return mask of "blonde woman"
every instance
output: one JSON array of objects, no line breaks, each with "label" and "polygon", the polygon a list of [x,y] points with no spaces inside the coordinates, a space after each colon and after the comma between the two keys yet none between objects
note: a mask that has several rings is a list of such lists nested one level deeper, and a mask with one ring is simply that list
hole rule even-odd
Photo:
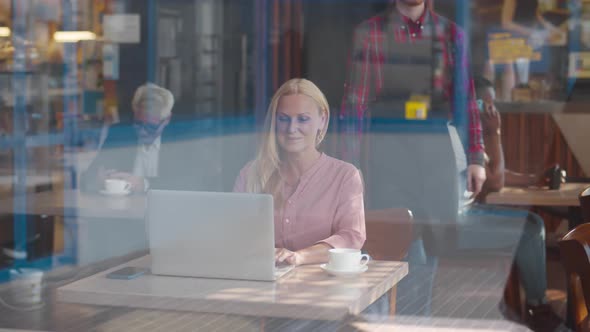
[{"label": "blonde woman", "polygon": [[332,248],[361,248],[366,238],[363,195],[363,185],[360,173],[353,165],[320,153],[319,147],[326,134],[329,121],[329,106],[325,97],[316,85],[305,79],[292,79],[283,84],[272,98],[265,121],[265,129],[256,158],[242,169],[235,184],[234,192],[268,193],[273,195],[275,203],[275,233],[276,261],[296,265],[328,262],[328,251]]}]

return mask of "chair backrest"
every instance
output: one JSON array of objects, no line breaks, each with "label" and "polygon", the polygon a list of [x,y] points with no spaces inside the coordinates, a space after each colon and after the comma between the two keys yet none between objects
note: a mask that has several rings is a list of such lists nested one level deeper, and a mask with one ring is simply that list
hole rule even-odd
[{"label": "chair backrest", "polygon": [[590,222],[590,187],[588,187],[579,195],[579,199],[582,212],[582,221],[585,222]]},{"label": "chair backrest", "polygon": [[574,315],[576,326],[585,325],[589,319],[588,314],[590,307],[590,224],[581,224],[573,230],[566,234],[559,242],[560,254],[562,263],[566,271],[567,277],[568,288],[572,297]]},{"label": "chair backrest", "polygon": [[412,223],[413,219],[411,211],[401,208],[392,208],[394,209],[372,210],[365,211],[366,229],[367,238],[363,248],[374,260],[400,261],[405,257],[408,251],[412,238]]}]

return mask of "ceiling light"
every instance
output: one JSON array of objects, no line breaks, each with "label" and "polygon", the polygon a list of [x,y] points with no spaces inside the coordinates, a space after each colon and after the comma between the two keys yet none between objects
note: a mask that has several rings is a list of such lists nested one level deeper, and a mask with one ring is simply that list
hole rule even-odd
[{"label": "ceiling light", "polygon": [[53,37],[56,42],[67,43],[74,43],[83,40],[95,40],[96,36],[93,32],[87,31],[56,31]]},{"label": "ceiling light", "polygon": [[0,27],[0,37],[9,37],[11,35],[11,31],[10,28],[6,27]]}]

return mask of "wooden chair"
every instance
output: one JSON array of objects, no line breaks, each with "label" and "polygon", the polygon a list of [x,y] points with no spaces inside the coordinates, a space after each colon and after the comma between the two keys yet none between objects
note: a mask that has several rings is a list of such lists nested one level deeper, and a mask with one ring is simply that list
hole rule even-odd
[{"label": "wooden chair", "polygon": [[560,255],[562,263],[566,271],[567,278],[568,298],[568,318],[575,331],[590,331],[590,320],[589,315],[590,309],[590,224],[581,224],[573,230],[568,233],[559,241]]},{"label": "wooden chair", "polygon": [[[401,260],[407,255],[412,238],[412,226],[413,218],[411,213],[408,209],[394,208],[395,209],[373,210],[365,212],[367,238],[363,248],[374,260],[397,261]],[[397,287],[392,287],[390,294],[390,315],[395,314],[396,304],[396,293]]]},{"label": "wooden chair", "polygon": [[582,221],[585,222],[590,222],[590,186],[580,193],[579,198],[582,216]]}]

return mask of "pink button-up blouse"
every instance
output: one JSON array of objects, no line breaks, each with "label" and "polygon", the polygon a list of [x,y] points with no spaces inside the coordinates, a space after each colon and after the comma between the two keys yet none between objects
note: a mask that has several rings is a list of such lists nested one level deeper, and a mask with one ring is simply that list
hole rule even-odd
[{"label": "pink button-up blouse", "polygon": [[[294,192],[284,200],[283,206],[277,206],[276,201],[274,212],[275,238],[275,246],[295,251],[303,249],[318,243],[326,243],[335,248],[353,248],[360,249],[363,245],[366,238],[363,193],[363,182],[359,171],[351,164],[322,154],[315,164],[302,175],[296,188],[285,188],[285,193]],[[242,169],[234,186],[234,192],[246,192],[246,178],[251,162]]]}]

